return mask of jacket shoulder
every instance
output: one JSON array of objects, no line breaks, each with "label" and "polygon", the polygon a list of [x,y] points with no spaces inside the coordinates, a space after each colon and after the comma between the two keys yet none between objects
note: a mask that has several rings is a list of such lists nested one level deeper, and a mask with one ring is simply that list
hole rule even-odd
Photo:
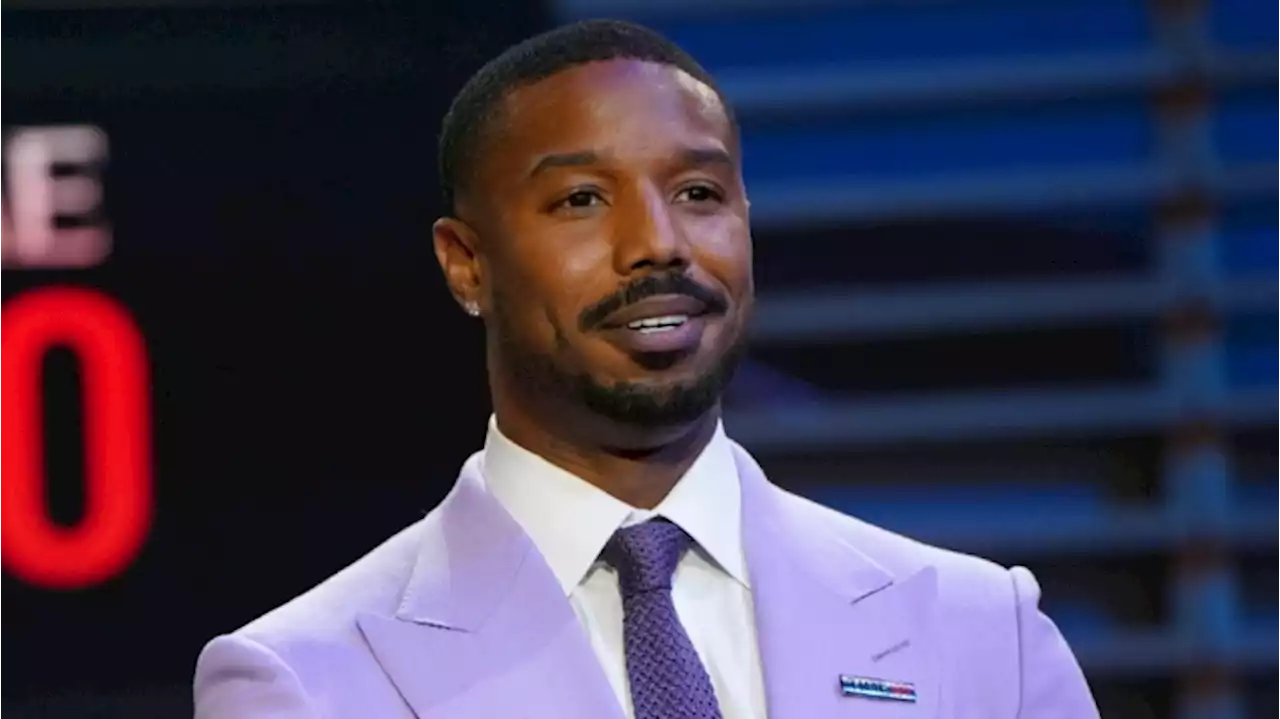
[{"label": "jacket shoulder", "polygon": [[277,647],[299,641],[314,642],[355,639],[358,631],[355,621],[356,614],[367,612],[386,614],[394,613],[415,563],[422,540],[424,523],[420,520],[401,531],[349,565],[304,593],[236,630],[234,634],[251,637],[264,644]]},{"label": "jacket shoulder", "polygon": [[396,706],[396,694],[367,648],[355,617],[362,612],[394,613],[415,562],[425,526],[420,520],[310,590],[231,633],[217,637],[205,645],[197,660],[193,689],[198,717],[224,717],[258,715],[269,705],[273,716],[307,717],[347,715],[366,709],[367,702],[388,698],[389,706]]}]

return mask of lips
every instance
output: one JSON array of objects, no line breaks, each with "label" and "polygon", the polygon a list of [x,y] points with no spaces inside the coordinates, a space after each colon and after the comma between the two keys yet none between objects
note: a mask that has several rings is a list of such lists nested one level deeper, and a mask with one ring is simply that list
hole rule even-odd
[{"label": "lips", "polygon": [[685,295],[666,295],[651,297],[629,305],[608,316],[602,325],[607,329],[619,329],[626,328],[636,331],[655,331],[680,325],[692,318],[699,317],[707,313],[707,306],[701,300]]},{"label": "lips", "polygon": [[607,317],[602,328],[603,335],[618,348],[634,356],[667,356],[687,354],[696,350],[700,345],[706,325],[707,305],[698,299],[685,295],[664,295],[651,297],[629,305]]}]

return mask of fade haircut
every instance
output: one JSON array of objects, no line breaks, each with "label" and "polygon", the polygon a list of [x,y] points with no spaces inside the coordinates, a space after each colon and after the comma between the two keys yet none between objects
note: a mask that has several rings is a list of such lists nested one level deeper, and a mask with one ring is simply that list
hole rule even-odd
[{"label": "fade haircut", "polygon": [[719,97],[732,126],[735,122],[729,105],[708,72],[688,54],[655,31],[633,23],[615,20],[587,20],[563,26],[521,42],[487,63],[473,75],[456,96],[443,120],[438,149],[439,175],[445,211],[456,218],[459,195],[466,191],[503,101],[512,91],[584,64],[617,59],[638,60],[675,67],[710,87]]}]

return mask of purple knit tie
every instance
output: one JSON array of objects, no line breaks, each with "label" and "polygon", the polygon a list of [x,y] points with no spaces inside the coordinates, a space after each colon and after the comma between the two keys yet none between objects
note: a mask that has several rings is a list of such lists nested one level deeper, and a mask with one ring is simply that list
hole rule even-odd
[{"label": "purple knit tie", "polygon": [[624,608],[624,635],[626,662],[636,719],[721,719],[721,714],[711,681],[677,615],[671,593],[673,572],[693,540],[681,529],[667,520],[657,519],[618,530],[606,546],[602,558],[617,571]]}]

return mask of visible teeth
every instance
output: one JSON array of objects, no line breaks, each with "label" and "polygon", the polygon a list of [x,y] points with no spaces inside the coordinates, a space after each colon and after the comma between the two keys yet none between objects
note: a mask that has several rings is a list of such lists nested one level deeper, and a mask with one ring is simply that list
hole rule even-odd
[{"label": "visible teeth", "polygon": [[630,329],[646,332],[666,331],[683,325],[688,319],[688,315],[672,315],[642,319],[627,323]]}]

